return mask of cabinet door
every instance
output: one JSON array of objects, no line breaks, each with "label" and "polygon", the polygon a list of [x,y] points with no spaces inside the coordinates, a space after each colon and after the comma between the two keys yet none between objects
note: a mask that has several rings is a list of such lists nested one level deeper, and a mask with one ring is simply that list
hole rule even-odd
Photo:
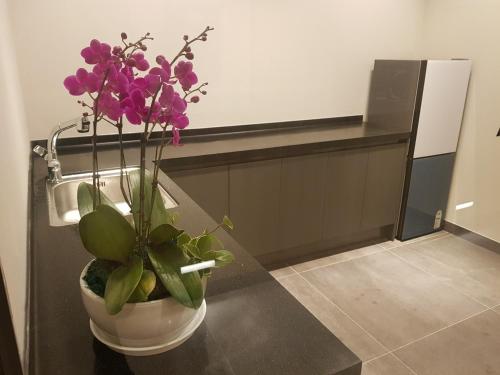
[{"label": "cabinet door", "polygon": [[325,174],[327,154],[285,158],[282,162],[280,214],[280,248],[285,249],[320,241],[322,237],[322,229],[324,202]]},{"label": "cabinet door", "polygon": [[403,188],[403,180],[407,149],[407,144],[397,144],[393,145],[383,146],[371,149],[368,156],[368,163],[365,192],[364,196],[363,217],[362,225],[366,229],[390,225],[395,223],[400,205],[401,196]]},{"label": "cabinet door", "polygon": [[228,166],[223,166],[219,167],[213,167],[171,172],[168,174],[178,186],[182,189],[216,221],[219,222],[225,214],[229,214],[228,193]]},{"label": "cabinet door", "polygon": [[355,150],[329,153],[326,170],[325,199],[324,222],[323,228],[325,240],[334,237],[354,233],[360,230],[363,210],[363,198],[365,190],[365,183],[367,168],[368,150]]},{"label": "cabinet door", "polygon": [[281,159],[230,165],[229,170],[229,194],[230,216],[235,226],[233,236],[238,241],[253,255],[260,255],[278,250],[279,207],[280,197],[280,181]]}]

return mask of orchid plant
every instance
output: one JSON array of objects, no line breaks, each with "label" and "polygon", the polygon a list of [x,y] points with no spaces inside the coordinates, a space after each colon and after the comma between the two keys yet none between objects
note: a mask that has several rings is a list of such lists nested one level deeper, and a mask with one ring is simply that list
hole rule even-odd
[{"label": "orchid plant", "polygon": [[[79,231],[84,248],[97,258],[89,267],[85,279],[92,290],[104,298],[107,311],[111,314],[119,313],[126,302],[141,302],[171,296],[185,306],[197,309],[204,299],[203,278],[211,274],[209,269],[182,274],[180,267],[213,259],[217,268],[233,261],[233,256],[214,235],[215,230],[224,227],[231,230],[234,226],[226,215],[216,228],[194,237],[175,227],[173,215],[165,208],[158,186],[159,163],[154,163],[152,172],[146,169],[146,146],[155,141],[155,160],[160,160],[167,144],[179,145],[180,131],[188,126],[189,122],[186,111],[189,104],[199,103],[200,95],[206,95],[206,82],[200,84],[191,61],[195,58],[191,47],[195,42],[206,41],[208,34],[213,28],[207,27],[193,39],[185,34],[181,50],[170,61],[162,55],[157,56],[153,68],[144,55],[148,44],[153,39],[149,33],[130,43],[126,34],[121,32],[121,44],[113,47],[94,39],[80,53],[91,69],[80,68],[64,80],[64,86],[72,96],[87,95],[77,102],[93,116],[92,127],[92,183],[80,183],[78,190],[78,205],[80,214]],[[97,144],[98,128],[103,123],[117,128],[120,158],[120,186],[123,197],[132,214],[132,221],[127,220],[100,189]],[[127,168],[123,142],[123,127],[127,122],[133,126],[141,126],[139,169],[131,171]],[[161,130],[159,140],[150,136],[155,129]]]}]

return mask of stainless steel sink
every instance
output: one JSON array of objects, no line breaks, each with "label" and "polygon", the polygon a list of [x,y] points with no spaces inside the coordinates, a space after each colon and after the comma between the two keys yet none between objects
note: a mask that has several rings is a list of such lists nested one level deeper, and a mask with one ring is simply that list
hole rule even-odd
[{"label": "stainless steel sink", "polygon": [[[50,226],[63,226],[78,223],[80,218],[77,201],[77,193],[78,185],[82,182],[87,182],[92,184],[92,173],[82,173],[63,176],[63,181],[59,183],[55,184],[47,182],[47,194]],[[120,187],[120,169],[100,171],[100,186],[101,190],[116,206],[125,216],[130,215],[130,210],[122,195]],[[159,189],[165,205],[167,209],[178,206],[176,202],[165,190],[160,184]],[[126,170],[131,171],[138,168],[131,167]]]}]

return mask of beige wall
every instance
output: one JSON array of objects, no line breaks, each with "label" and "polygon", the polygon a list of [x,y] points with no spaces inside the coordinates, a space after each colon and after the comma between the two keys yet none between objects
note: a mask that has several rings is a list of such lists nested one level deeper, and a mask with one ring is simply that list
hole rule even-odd
[{"label": "beige wall", "polygon": [[[498,119],[498,110],[500,103],[500,46],[499,42],[500,28],[500,2],[496,0],[427,0],[427,6],[423,34],[424,55],[430,58],[457,57],[468,57],[473,59],[473,68],[457,155],[448,209],[447,220],[491,238],[500,242],[500,138],[495,137],[500,125]],[[455,205],[471,201],[475,202],[472,207],[456,211]]]},{"label": "beige wall", "polygon": [[122,30],[135,37],[149,31],[158,39],[151,44],[150,52],[154,54],[164,50],[169,55],[175,54],[183,33],[194,33],[206,25],[216,26],[207,44],[195,47],[199,76],[210,82],[208,96],[191,110],[192,127],[201,127],[279,121],[359,114],[365,112],[369,74],[375,58],[413,58],[418,56],[418,41],[423,15],[423,0],[240,0],[143,1],[91,0],[77,3],[65,0],[8,0],[12,15],[23,90],[31,139],[46,138],[51,127],[59,121],[69,119],[78,114],[79,109],[61,85],[65,76],[74,72],[82,63],[79,52],[93,37],[115,42]]},{"label": "beige wall", "polygon": [[28,178],[29,160],[28,133],[25,123],[18,81],[18,73],[16,68],[15,55],[11,41],[11,35],[5,1],[0,0],[0,103],[2,110],[0,110],[0,170],[2,174],[2,184],[0,198],[0,206],[2,210],[0,217],[0,231],[2,238],[0,248],[0,262],[4,275],[18,346],[22,354],[24,348],[26,287],[26,263]]}]

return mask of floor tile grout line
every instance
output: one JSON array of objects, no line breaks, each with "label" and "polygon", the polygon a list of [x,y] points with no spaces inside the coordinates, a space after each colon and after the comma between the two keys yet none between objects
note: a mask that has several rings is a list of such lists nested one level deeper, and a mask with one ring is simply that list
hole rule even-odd
[{"label": "floor tile grout line", "polygon": [[418,375],[414,370],[398,357],[391,351],[388,352],[362,362],[363,366],[380,359],[385,357],[389,356],[393,357],[396,361],[400,363],[412,373],[412,374],[417,375]]},{"label": "floor tile grout line", "polygon": [[401,359],[395,355],[393,351],[389,350],[389,352],[381,354],[382,355],[377,356],[366,361],[363,361],[363,365],[365,365],[371,362],[373,362],[387,356],[391,356],[394,358],[410,371],[413,374],[418,375],[414,370]]},{"label": "floor tile grout line", "polygon": [[[301,272],[295,272],[300,276],[315,290],[328,301],[336,307],[356,325],[370,337],[382,346],[388,352],[364,362],[367,363],[384,356],[388,354],[392,354],[397,357],[394,352],[403,348],[433,335],[483,313],[490,310],[494,310],[495,306],[490,308],[482,303],[450,286],[450,287],[464,296],[469,298],[483,307],[483,310],[470,315],[464,318],[421,337],[394,349],[389,349],[356,321],[339,306],[331,300],[313,284],[301,274],[312,270],[313,269]],[[447,284],[434,275],[407,261],[400,256],[391,251],[391,249],[384,249],[409,265],[434,278],[439,282]],[[353,258],[345,261],[348,261],[361,258],[365,256],[382,253],[383,251],[365,255],[357,258]],[[449,236],[449,234],[432,239],[435,240]],[[405,367],[409,367],[404,362]]]},{"label": "floor tile grout line", "polygon": [[395,248],[401,247],[406,245],[418,243],[418,242],[429,241],[435,240],[447,237],[452,233],[447,232],[446,234],[440,234],[442,233],[438,232],[435,234],[429,236],[431,237],[423,236],[427,238],[424,238],[420,237],[413,239],[405,241],[403,241],[397,240],[398,242],[399,243],[389,248],[385,248],[388,250]]},{"label": "floor tile grout line", "polygon": [[389,351],[382,354],[381,354],[369,359],[370,360],[363,361],[363,364],[367,364],[369,363],[377,360],[391,354],[391,352]]},{"label": "floor tile grout line", "polygon": [[486,308],[481,311],[471,314],[464,318],[451,324],[444,327],[438,330],[411,341],[405,344],[390,351],[390,353],[396,354],[394,353],[400,350],[413,344],[423,340],[436,334],[455,326],[484,313],[490,310],[492,310],[488,308]]},{"label": "floor tile grout line", "polygon": [[422,268],[408,260],[402,257],[398,254],[395,252],[389,250],[389,252],[405,263],[421,271],[435,279],[436,279],[437,282],[442,283],[447,286],[451,288],[460,294],[468,298],[486,308],[490,309],[490,306],[487,305],[483,303],[474,297],[469,295],[458,289],[451,283],[441,279],[439,276],[432,273]]},{"label": "floor tile grout line", "polygon": [[[409,240],[405,242],[401,242],[403,247],[404,246],[407,245],[411,245],[423,242],[430,242],[445,238],[446,238],[452,235],[449,233],[441,235],[436,235],[426,239],[410,240]],[[402,246],[397,246],[400,247]]]},{"label": "floor tile grout line", "polygon": [[298,274],[294,273],[290,273],[292,274],[289,274],[281,276],[275,276],[271,274],[272,277],[276,280],[280,280],[291,277],[291,276],[295,276]]},{"label": "floor tile grout line", "polygon": [[[313,284],[303,276],[303,275],[292,268],[294,270],[295,274],[288,275],[281,278],[280,279],[286,278],[288,276],[297,276],[304,280],[306,283],[312,287],[314,291],[315,291],[330,304],[337,308],[340,312],[356,326],[360,329],[379,345],[385,352],[375,357],[365,361],[362,360],[362,363],[366,363],[371,361],[382,357],[387,355],[391,353],[389,348],[388,348],[377,339],[370,333],[360,325],[338,305],[332,301],[322,292]],[[312,312],[310,313],[319,320]]]},{"label": "floor tile grout line", "polygon": [[[386,351],[382,356],[386,354],[390,353],[390,349],[387,347],[382,343],[373,335],[363,327],[357,322],[339,306],[329,298],[320,290],[313,284],[308,280],[301,274],[299,272],[299,276],[308,284],[319,294],[324,298],[325,298],[327,302],[331,304],[335,307],[344,315],[351,321],[366,334],[378,344]],[[371,358],[369,361],[372,360]]]},{"label": "floor tile grout line", "polygon": [[[360,329],[383,348],[386,352],[362,362],[365,364],[389,355],[393,357],[409,370],[413,374],[418,375],[417,373],[400,358],[399,358],[395,352],[427,338],[479,315],[490,310],[498,314],[494,309],[500,306],[500,304],[490,307],[477,300],[473,297],[462,292],[449,283],[439,278],[440,277],[423,269],[395,253],[396,249],[407,245],[401,242],[401,244],[390,248],[385,248],[379,244],[374,244],[382,250],[380,251],[355,257],[348,259],[319,266],[303,271],[298,271],[292,266],[288,266],[293,270],[294,274],[284,275],[281,279],[291,276],[298,275],[318,293],[337,309]],[[368,256],[378,254],[384,252],[388,252],[407,264],[434,278],[437,281],[450,287],[457,292],[479,304],[484,309],[448,325],[442,328],[411,341],[392,350],[387,347],[356,321],[339,306],[331,300],[320,290],[317,287],[304,277],[303,273],[330,266],[336,264],[343,263],[362,258]],[[432,238],[411,242],[406,244],[415,244],[422,241],[430,242],[450,236],[452,234],[448,233],[443,235],[437,235]]]},{"label": "floor tile grout line", "polygon": [[[388,241],[380,243],[377,243],[376,245],[383,248],[383,249],[388,250],[394,248],[400,247],[404,245],[403,244],[401,241],[397,240],[392,240],[394,241]],[[388,243],[386,242],[391,242],[392,246],[387,248],[381,245],[384,243]],[[398,241],[398,243],[394,244],[395,241]]]},{"label": "floor tile grout line", "polygon": [[389,251],[389,249],[385,249],[376,244],[370,246],[376,246],[382,249],[383,250],[379,251],[373,253],[362,255],[347,259],[338,261],[334,261],[331,263],[321,265],[307,269],[303,271],[298,271],[292,266],[291,266],[293,270],[299,274],[300,274],[319,269],[327,267],[332,265],[339,264],[347,262],[365,257],[372,255],[377,254],[384,252]]},{"label": "floor tile grout line", "polygon": [[[436,275],[420,267],[405,259],[391,249],[388,249],[389,252],[404,262],[434,278],[439,282],[443,283],[464,296],[472,300],[482,306],[483,310],[470,315],[461,320],[460,320],[420,338],[412,341],[404,345],[390,351],[389,353],[397,356],[395,352],[405,347],[438,333],[463,322],[476,316],[488,311],[497,312],[493,309],[500,306],[500,303],[494,306],[490,306],[486,305],[473,297],[457,289],[450,283],[442,280]],[[451,234],[448,234],[440,237],[432,239],[433,240],[447,237]],[[404,363],[401,359],[400,361]]]},{"label": "floor tile grout line", "polygon": [[418,373],[408,365],[401,359],[394,354],[394,352],[390,352],[388,355],[392,356],[394,358],[405,367],[413,374],[416,375],[418,375]]},{"label": "floor tile grout line", "polygon": [[[440,235],[436,235],[430,238],[417,240],[411,242],[405,243],[400,241],[400,245],[396,245],[390,248],[385,248],[379,243],[372,245],[366,247],[373,246],[380,248],[382,251],[372,253],[358,256],[352,258],[339,261],[333,261],[330,263],[325,264],[310,268],[303,271],[297,271],[294,267],[294,265],[290,266],[289,267],[299,274],[326,267],[336,264],[342,263],[350,261],[372,255],[380,253],[384,251],[389,251],[393,249],[402,247],[406,245],[418,243],[419,242],[428,241],[428,242],[443,238],[450,236],[450,233]],[[352,252],[359,249],[353,249]],[[332,256],[337,255],[336,253]]]},{"label": "floor tile grout line", "polygon": [[500,304],[498,305],[493,306],[489,309],[495,313],[500,315],[500,311],[497,311],[496,308],[498,308],[500,305]]}]

